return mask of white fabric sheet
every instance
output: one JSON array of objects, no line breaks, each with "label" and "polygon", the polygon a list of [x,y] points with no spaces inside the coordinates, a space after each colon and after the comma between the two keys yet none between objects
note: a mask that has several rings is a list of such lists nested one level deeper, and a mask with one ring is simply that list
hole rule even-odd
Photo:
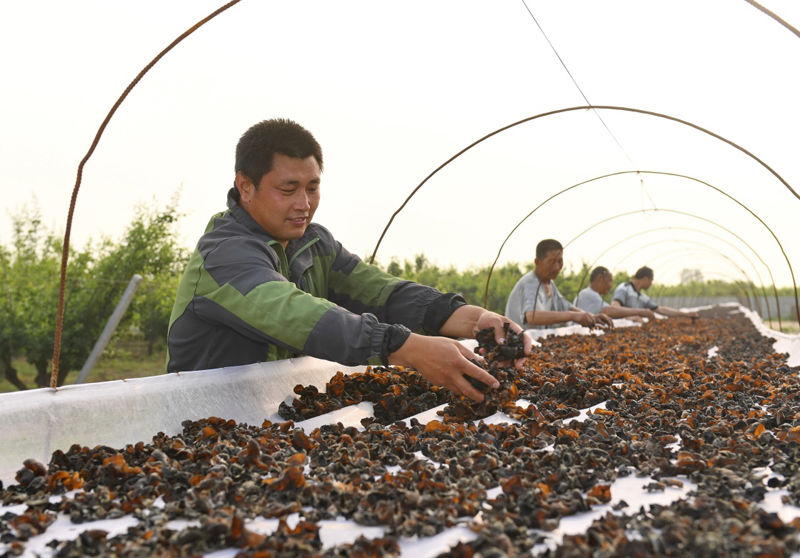
[{"label": "white fabric sheet", "polygon": [[[276,413],[281,402],[292,397],[295,384],[313,384],[320,388],[339,369],[346,373],[365,369],[361,367],[348,368],[331,362],[304,357],[298,359],[223,369],[164,375],[131,380],[69,386],[55,390],[44,389],[0,395],[0,418],[4,427],[0,432],[0,479],[9,484],[25,458],[32,457],[47,464],[54,449],[67,449],[73,442],[89,446],[104,444],[114,447],[149,439],[160,430],[170,435],[180,432],[182,420],[216,416],[251,424],[261,424],[265,419],[280,420]],[[584,532],[593,520],[610,511],[611,505],[623,499],[636,508],[654,503],[665,504],[685,496],[694,487],[685,477],[681,488],[667,488],[663,493],[650,493],[642,489],[652,479],[630,476],[620,478],[611,485],[612,501],[585,513],[563,518],[555,532],[545,533],[548,541],[534,549],[534,554],[555,547],[564,535]],[[115,533],[124,531],[133,518],[74,525],[62,516],[44,534],[29,540],[24,556],[52,555],[45,543],[50,540],[75,538],[82,529],[100,528]],[[464,525],[459,525],[427,539],[400,539],[401,556],[417,558],[434,557],[460,541],[467,542],[476,536]],[[382,528],[368,528],[343,520],[322,523],[320,535],[326,547],[355,540],[358,535],[380,536]],[[360,428],[360,419],[372,415],[372,404],[364,403],[297,423],[309,432],[321,424],[335,422]],[[789,353],[789,365],[800,365],[800,335],[789,335],[767,329],[756,314],[734,304],[731,311],[741,310],[751,319],[762,334],[776,339],[775,350]],[[800,508],[780,504],[782,490],[770,489],[762,503],[765,510],[778,512],[784,521],[800,516]],[[532,336],[602,333],[578,325],[550,330],[530,330]],[[256,519],[247,523],[247,528],[266,533],[274,529],[274,520]],[[415,416],[423,424],[438,418],[437,407]],[[234,556],[237,550],[226,549],[206,555],[215,558]],[[498,412],[484,421],[495,423],[512,420]],[[638,325],[626,320],[615,320],[617,326]],[[464,345],[474,349],[475,340],[467,340]],[[569,420],[584,420],[587,409],[580,416]],[[764,482],[774,473],[765,470]],[[0,507],[0,511],[24,511]],[[520,400],[519,406],[528,406],[528,402]]]}]

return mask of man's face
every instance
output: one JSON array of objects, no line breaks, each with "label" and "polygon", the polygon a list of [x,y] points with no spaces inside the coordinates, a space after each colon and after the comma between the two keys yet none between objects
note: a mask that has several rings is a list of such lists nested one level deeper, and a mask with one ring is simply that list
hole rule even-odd
[{"label": "man's face", "polygon": [[613,277],[610,273],[606,273],[597,278],[593,286],[594,290],[601,295],[606,295],[610,290],[612,285]]},{"label": "man's face", "polygon": [[653,282],[653,278],[651,277],[642,277],[640,283],[640,290],[645,290],[649,288],[652,284]]},{"label": "man's face", "polygon": [[257,189],[253,185],[252,181],[241,172],[237,173],[236,186],[240,193],[240,204],[247,212],[265,231],[282,244],[285,248],[289,240],[302,237],[313,217],[320,200],[320,168],[313,155],[305,159],[295,158],[275,153],[270,171],[262,176]]},{"label": "man's face", "polygon": [[548,281],[556,278],[563,267],[563,250],[553,250],[546,253],[545,257],[541,259],[535,257],[535,271],[540,280]]}]

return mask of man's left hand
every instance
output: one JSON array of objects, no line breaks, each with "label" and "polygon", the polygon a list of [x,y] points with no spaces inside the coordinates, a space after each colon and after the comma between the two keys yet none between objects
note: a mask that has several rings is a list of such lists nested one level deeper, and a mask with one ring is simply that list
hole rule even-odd
[{"label": "man's left hand", "polygon": [[600,327],[613,328],[614,326],[613,319],[607,315],[603,313],[599,313],[594,315],[595,321],[595,326]]},{"label": "man's left hand", "polygon": [[[506,343],[504,328],[507,322],[509,325],[509,329],[520,334],[523,342],[525,356],[529,356],[533,345],[533,341],[529,334],[523,331],[521,327],[513,321],[494,312],[485,310],[477,318],[473,332],[475,334],[484,329],[491,327],[494,329],[495,341],[501,345]],[[518,359],[515,363],[516,368],[521,369],[524,359]]]}]

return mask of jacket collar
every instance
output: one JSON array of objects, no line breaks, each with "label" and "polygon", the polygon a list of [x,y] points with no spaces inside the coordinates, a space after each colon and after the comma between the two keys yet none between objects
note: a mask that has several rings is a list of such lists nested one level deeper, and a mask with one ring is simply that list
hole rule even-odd
[{"label": "jacket collar", "polygon": [[633,283],[633,282],[629,280],[627,283],[627,284],[631,286],[631,287],[637,295],[637,296],[641,295],[640,291],[639,291]]},{"label": "jacket collar", "polygon": [[535,269],[531,271],[531,272],[539,283],[542,285],[551,285],[555,283],[551,280],[544,281],[536,274]]},{"label": "jacket collar", "polygon": [[[311,266],[312,259],[310,254],[307,250],[303,250],[298,256],[295,256],[298,261],[295,263],[291,262],[295,253],[310,244],[315,239],[319,237],[310,224],[301,238],[290,240],[287,245],[285,251],[287,257],[292,264],[291,267],[303,270]],[[236,221],[258,236],[264,238],[267,243],[271,241],[278,242],[268,233],[250,216],[248,212],[241,207],[234,196],[235,188],[231,188],[228,192],[227,197],[227,205],[232,216]]]},{"label": "jacket collar", "polygon": [[231,214],[235,221],[246,227],[249,230],[261,236],[266,236],[268,240],[274,240],[249,214],[245,209],[240,206],[238,202],[234,196],[235,188],[231,188],[228,192],[227,197],[227,205]]}]

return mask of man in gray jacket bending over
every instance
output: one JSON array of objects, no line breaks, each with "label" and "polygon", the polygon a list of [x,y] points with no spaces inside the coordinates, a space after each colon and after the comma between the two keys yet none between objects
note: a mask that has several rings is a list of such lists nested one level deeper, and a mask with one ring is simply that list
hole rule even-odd
[{"label": "man in gray jacket bending over", "polygon": [[612,318],[627,318],[638,322],[643,318],[654,319],[655,315],[652,310],[645,308],[631,308],[607,303],[603,298],[611,289],[613,277],[610,271],[601,265],[592,270],[590,277],[590,285],[579,292],[575,300],[574,306],[591,313],[603,313]]},{"label": "man in gray jacket bending over", "polygon": [[587,327],[604,326],[612,326],[613,322],[607,315],[587,312],[571,305],[560,292],[553,281],[563,267],[563,247],[556,239],[544,239],[537,244],[534,270],[523,275],[512,289],[506,305],[505,315],[524,328],[531,328],[557,324],[571,321]]},{"label": "man in gray jacket bending over", "polygon": [[[303,354],[344,364],[391,364],[414,368],[430,382],[480,402],[484,395],[471,385],[465,374],[495,389],[497,380],[470,360],[477,356],[454,338],[473,337],[480,329],[494,328],[496,341],[503,343],[505,317],[466,303],[463,297],[398,278],[362,261],[343,247],[326,228],[312,220],[320,200],[322,150],[313,135],[291,120],[277,119],[260,122],[246,131],[237,144],[234,187],[228,191],[226,210],[213,216],[189,261],[178,288],[169,326],[167,372],[225,367],[288,358]],[[525,354],[530,354],[531,338],[524,335]]]},{"label": "man in gray jacket bending over", "polygon": [[633,277],[629,281],[619,284],[614,292],[611,305],[620,307],[631,308],[643,308],[668,317],[690,317],[694,318],[698,317],[698,312],[687,312],[681,311],[668,307],[655,304],[643,291],[649,288],[652,284],[654,276],[653,270],[646,265],[637,270]]}]

